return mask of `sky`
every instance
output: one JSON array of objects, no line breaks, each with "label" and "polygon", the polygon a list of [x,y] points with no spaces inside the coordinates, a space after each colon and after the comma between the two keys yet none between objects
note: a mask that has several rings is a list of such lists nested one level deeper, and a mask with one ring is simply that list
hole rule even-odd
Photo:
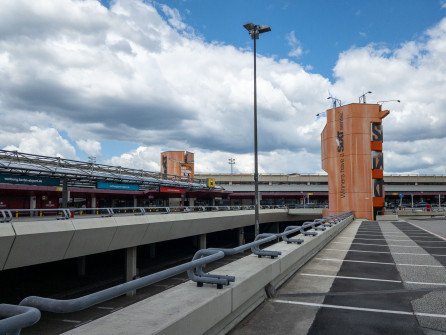
[{"label": "sky", "polygon": [[358,102],[359,96],[368,91],[367,103],[399,99],[401,103],[387,102],[382,106],[391,112],[383,121],[384,137],[384,169],[386,174],[423,174],[446,175],[446,0],[341,0],[337,1],[191,0],[152,1],[148,0],[38,0],[0,0],[0,149],[83,160],[93,157],[100,163],[156,171],[160,170],[160,153],[169,149],[195,152],[195,171],[205,173],[230,173],[229,158],[235,158],[234,173],[252,173],[254,169],[253,145],[253,43],[243,24],[250,22],[271,26],[271,32],[262,34],[257,42],[259,173],[321,173],[320,136],[327,119],[315,116],[331,107],[329,95],[340,99],[343,104]]}]

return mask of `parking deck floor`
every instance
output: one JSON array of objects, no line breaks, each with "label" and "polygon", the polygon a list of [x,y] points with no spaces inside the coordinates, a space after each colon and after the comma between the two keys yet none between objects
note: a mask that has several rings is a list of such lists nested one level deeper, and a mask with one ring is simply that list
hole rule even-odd
[{"label": "parking deck floor", "polygon": [[446,334],[446,220],[424,220],[383,222],[356,220],[351,224],[293,276],[286,284],[279,289],[275,297],[265,302],[238,325],[230,334],[410,334]]}]

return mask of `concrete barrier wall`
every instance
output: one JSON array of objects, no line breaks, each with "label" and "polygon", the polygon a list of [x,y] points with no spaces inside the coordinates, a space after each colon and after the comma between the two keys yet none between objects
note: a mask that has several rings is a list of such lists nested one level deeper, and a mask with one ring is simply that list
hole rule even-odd
[{"label": "concrete barrier wall", "polygon": [[7,255],[7,259],[3,269],[8,269],[42,263],[55,261],[63,259],[68,246],[75,232],[73,224],[70,220],[59,221],[57,220],[46,221],[30,222],[13,222],[11,226],[14,230],[15,236],[13,243]]},{"label": "concrete barrier wall", "polygon": [[[169,240],[247,226],[254,224],[254,210],[247,211],[199,212],[172,214],[160,214],[154,215],[81,218],[67,220],[25,221],[18,221],[10,223],[0,223],[0,270],[20,267],[71,258]],[[302,210],[302,217],[288,214],[286,209],[260,210],[260,223],[314,219],[322,215]]]},{"label": "concrete barrier wall", "polygon": [[300,245],[288,244],[281,242],[270,246],[267,250],[281,251],[282,255],[275,259],[266,258],[259,258],[255,255],[250,255],[220,268],[211,273],[236,276],[235,282],[219,290],[213,285],[206,284],[199,289],[194,282],[189,281],[149,298],[115,312],[102,318],[79,327],[66,333],[71,335],[84,334],[96,335],[103,334],[174,334],[225,334],[266,299],[265,286],[270,285],[275,288],[279,286],[350,223],[353,219],[347,219],[323,232],[319,231],[316,237],[303,237],[304,243]]}]

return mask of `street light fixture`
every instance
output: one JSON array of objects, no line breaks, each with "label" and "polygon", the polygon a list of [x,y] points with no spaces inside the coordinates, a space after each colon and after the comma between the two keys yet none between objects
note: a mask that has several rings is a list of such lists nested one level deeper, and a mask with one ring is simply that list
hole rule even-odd
[{"label": "street light fixture", "polygon": [[246,28],[254,42],[254,140],[255,162],[255,171],[254,175],[255,191],[255,236],[259,235],[259,206],[260,208],[258,181],[259,178],[258,173],[258,160],[257,137],[257,96],[256,73],[256,40],[259,39],[259,34],[271,31],[270,27],[266,25],[256,25],[252,23],[248,23],[244,25],[245,30]]},{"label": "street light fixture", "polygon": [[232,165],[231,166],[231,177],[233,173],[233,165],[237,163],[235,163],[235,158],[229,158],[228,160],[228,164]]},{"label": "street light fixture", "polygon": [[378,101],[377,104],[382,105],[383,103],[390,102],[396,102],[400,103],[402,101],[398,100],[388,100],[384,101]]},{"label": "street light fixture", "polygon": [[340,106],[342,105],[341,100],[334,97],[330,97],[332,96],[328,97],[327,99],[331,99],[332,100],[332,104],[333,108],[336,108],[338,103],[339,107]]},{"label": "street light fixture", "polygon": [[365,105],[366,101],[366,94],[372,93],[373,92],[369,91],[365,93],[359,97],[359,102],[360,104],[362,99],[362,103],[364,103]]}]

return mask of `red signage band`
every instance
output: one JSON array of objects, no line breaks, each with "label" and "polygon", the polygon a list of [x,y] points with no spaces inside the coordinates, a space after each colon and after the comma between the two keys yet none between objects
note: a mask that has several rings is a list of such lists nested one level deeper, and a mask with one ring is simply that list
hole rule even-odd
[{"label": "red signage band", "polygon": [[184,189],[174,188],[164,187],[160,187],[160,192],[177,193],[186,193],[186,190]]}]

